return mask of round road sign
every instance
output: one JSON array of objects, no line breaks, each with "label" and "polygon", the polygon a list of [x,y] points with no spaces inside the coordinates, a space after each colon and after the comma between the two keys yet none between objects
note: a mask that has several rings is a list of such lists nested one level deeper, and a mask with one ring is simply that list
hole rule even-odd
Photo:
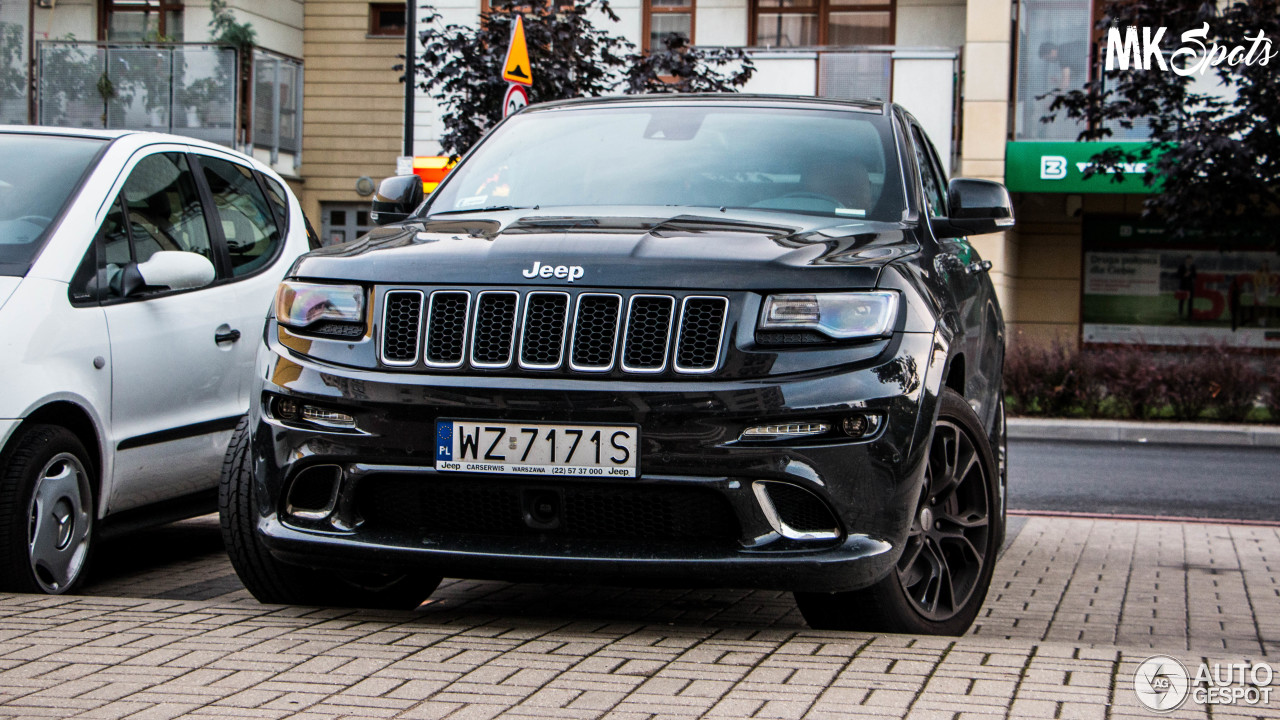
[{"label": "round road sign", "polygon": [[521,85],[511,83],[505,95],[503,106],[503,117],[506,117],[517,112],[529,104],[527,90]]}]

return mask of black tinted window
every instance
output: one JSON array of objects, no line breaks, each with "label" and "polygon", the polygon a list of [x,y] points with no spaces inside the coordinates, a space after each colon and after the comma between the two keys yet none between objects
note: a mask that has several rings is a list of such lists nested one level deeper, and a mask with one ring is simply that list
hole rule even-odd
[{"label": "black tinted window", "polygon": [[20,275],[25,273],[41,247],[50,225],[67,203],[72,192],[104,144],[103,140],[23,134],[0,134],[0,274]]},{"label": "black tinted window", "polygon": [[901,220],[903,201],[889,119],[878,113],[830,110],[690,105],[599,108],[532,113],[514,117],[484,141],[467,161],[455,169],[431,201],[429,213],[468,211],[493,206],[684,206],[748,208],[885,220]]},{"label": "black tinted window", "polygon": [[251,273],[266,265],[273,259],[280,244],[281,236],[270,205],[259,188],[252,171],[244,166],[214,158],[201,157],[205,178],[213,195],[216,211],[230,254],[233,274],[239,276]]},{"label": "black tinted window", "polygon": [[924,192],[929,217],[943,217],[947,216],[946,203],[946,190],[930,158],[930,153],[927,147],[926,142],[918,128],[912,127],[913,144],[917,161],[919,166]]}]

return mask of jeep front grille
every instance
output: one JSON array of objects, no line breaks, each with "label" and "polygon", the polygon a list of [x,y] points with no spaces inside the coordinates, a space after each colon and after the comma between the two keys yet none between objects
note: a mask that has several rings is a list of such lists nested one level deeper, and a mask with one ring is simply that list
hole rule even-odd
[{"label": "jeep front grille", "polygon": [[478,294],[472,335],[471,362],[473,367],[490,369],[506,367],[511,364],[519,296],[516,292],[507,291],[486,291]]},{"label": "jeep front grille", "polygon": [[384,341],[382,346],[383,362],[389,365],[411,365],[417,362],[423,299],[423,292],[414,290],[387,292],[384,308]]},{"label": "jeep front grille", "polygon": [[570,297],[566,292],[531,292],[526,297],[520,355],[520,367],[528,369],[557,369],[562,361]]},{"label": "jeep front grille", "polygon": [[428,313],[426,341],[426,365],[433,367],[458,367],[462,364],[466,346],[467,332],[467,322],[469,314],[470,293],[463,291],[437,291],[432,293]]},{"label": "jeep front grille", "polygon": [[730,301],[724,296],[640,292],[631,294],[593,291],[482,289],[478,290],[391,288],[383,293],[383,325],[379,334],[382,364],[403,369],[423,366],[438,369],[504,370],[515,366],[524,371],[566,371],[574,373],[605,373],[619,371],[630,374],[699,374],[716,372],[723,360]]},{"label": "jeep front grille", "polygon": [[584,293],[579,296],[574,320],[570,368],[579,371],[608,371],[612,369],[619,325],[621,320],[622,297],[618,294]]}]

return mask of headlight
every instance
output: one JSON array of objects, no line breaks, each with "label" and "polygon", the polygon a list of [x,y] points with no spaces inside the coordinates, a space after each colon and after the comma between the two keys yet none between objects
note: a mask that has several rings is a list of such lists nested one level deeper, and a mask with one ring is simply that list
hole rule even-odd
[{"label": "headlight", "polygon": [[897,316],[898,293],[889,291],[869,292],[797,294],[779,294],[766,297],[758,329],[768,331],[814,330],[835,339],[871,338],[885,336],[891,333]]},{"label": "headlight", "polygon": [[307,328],[320,323],[362,324],[364,320],[364,289],[357,285],[335,285],[289,281],[283,281],[279,287],[276,297],[275,310],[278,321],[287,326],[298,328]]}]

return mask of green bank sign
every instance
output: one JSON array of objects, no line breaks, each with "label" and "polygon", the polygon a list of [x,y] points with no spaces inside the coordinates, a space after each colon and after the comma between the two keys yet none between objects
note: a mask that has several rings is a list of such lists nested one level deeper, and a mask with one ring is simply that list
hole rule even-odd
[{"label": "green bank sign", "polygon": [[1093,165],[1092,157],[1106,148],[1118,147],[1130,151],[1137,151],[1146,144],[1138,142],[1008,142],[1006,146],[1005,183],[1011,192],[1068,193],[1148,193],[1153,192],[1141,182],[1149,163],[1141,161],[1122,166],[1124,180],[1116,183],[1111,173],[1104,172],[1085,179],[1084,172]]}]

